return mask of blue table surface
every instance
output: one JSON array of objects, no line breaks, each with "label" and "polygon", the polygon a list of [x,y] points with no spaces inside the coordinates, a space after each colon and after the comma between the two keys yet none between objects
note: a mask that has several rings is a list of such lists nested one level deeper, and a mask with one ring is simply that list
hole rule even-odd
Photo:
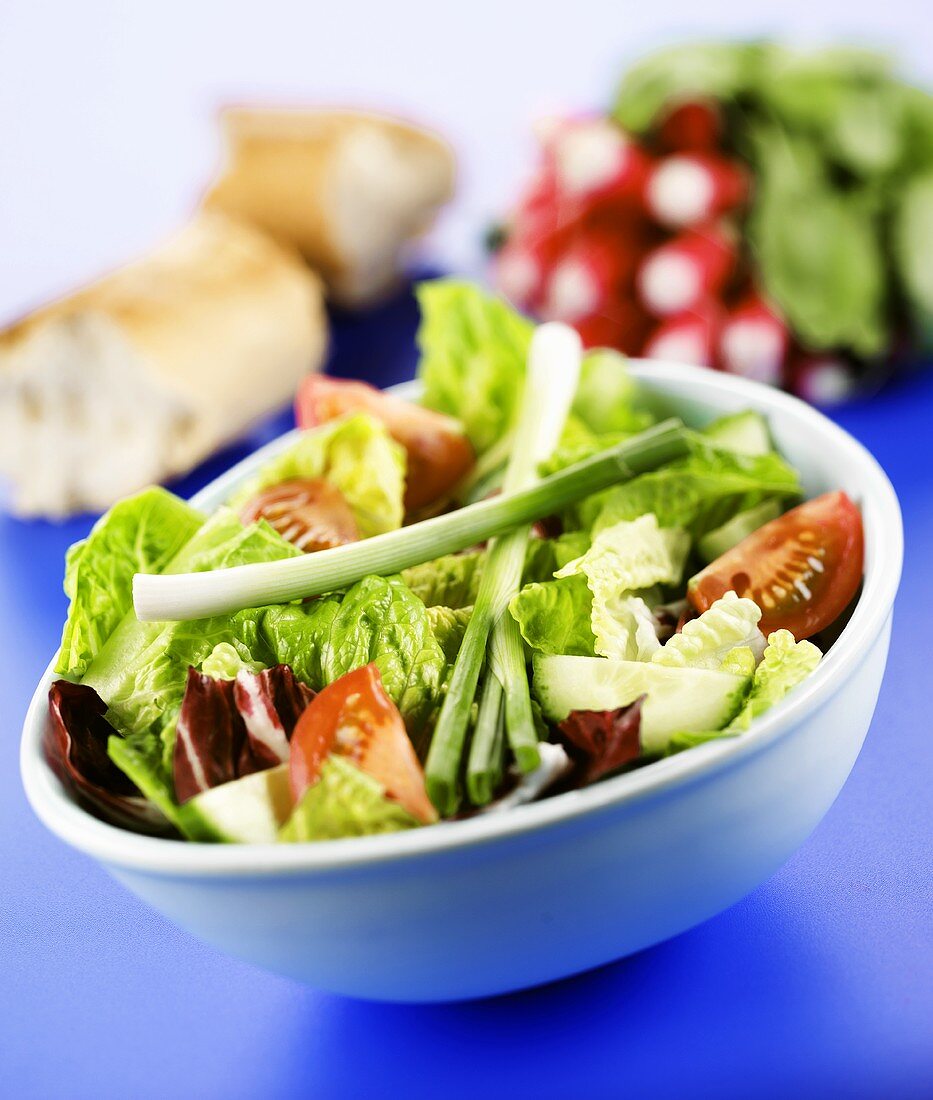
[{"label": "blue table surface", "polygon": [[[66,605],[60,586],[65,548],[90,528],[90,516],[59,525],[0,518],[0,634],[6,647],[0,669],[0,1092],[8,1097],[403,1097],[566,1097],[933,1096],[931,698],[933,495],[933,375],[932,371],[892,385],[870,401],[840,409],[833,416],[873,451],[893,479],[905,514],[907,553],[887,674],[867,743],[842,794],[814,835],[771,880],[721,916],[660,946],[575,979],[496,1000],[448,1006],[404,1007],[357,1002],[322,994],[256,970],[196,942],[121,888],[101,869],[48,834],[28,809],[20,785],[17,755],[22,718],[31,692],[57,643]],[[332,371],[389,384],[412,375],[416,313],[410,294],[364,318],[336,317]],[[178,491],[191,492],[287,423],[285,415],[182,482]]]}]

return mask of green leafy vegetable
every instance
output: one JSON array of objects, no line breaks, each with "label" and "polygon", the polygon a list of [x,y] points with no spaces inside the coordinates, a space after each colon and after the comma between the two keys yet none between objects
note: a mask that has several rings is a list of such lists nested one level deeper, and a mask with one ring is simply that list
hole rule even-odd
[{"label": "green leafy vegetable", "polygon": [[262,671],[266,666],[260,662],[246,659],[242,655],[232,643],[226,642],[219,642],[201,664],[200,668],[202,673],[215,679],[235,679],[241,671],[255,673]]},{"label": "green leafy vegetable", "polygon": [[[903,189],[897,209],[893,237],[893,245],[898,256],[901,275],[906,292],[913,304],[921,337],[926,347],[933,347],[933,248],[933,167],[928,172],[915,178]],[[929,127],[933,131],[933,117]]]},{"label": "green leafy vegetable", "polygon": [[633,520],[649,512],[655,515],[661,528],[684,527],[696,538],[720,525],[737,513],[759,503],[767,497],[795,498],[802,490],[796,473],[778,454],[742,455],[717,448],[695,432],[689,436],[690,453],[687,457],[587,499],[579,509],[583,526],[592,526],[594,534],[623,520]]},{"label": "green leafy vegetable", "polygon": [[455,661],[472,611],[471,607],[454,609],[440,606],[427,607],[428,620],[435,638],[443,651],[446,660],[451,664]]},{"label": "green leafy vegetable", "polygon": [[525,362],[534,326],[502,301],[481,291],[475,284],[453,279],[442,279],[420,284],[417,292],[422,316],[418,337],[421,354],[419,376],[423,385],[423,404],[460,419],[478,455],[484,453],[513,429],[524,382]]},{"label": "green leafy vegetable", "polygon": [[738,597],[735,592],[728,592],[698,617],[685,623],[680,633],[675,634],[651,656],[654,663],[677,667],[691,667],[709,669],[721,669],[729,654],[738,647],[762,650],[765,642],[758,628],[762,612],[752,600]]},{"label": "green leafy vegetable", "polygon": [[794,330],[806,345],[818,348],[845,346],[864,356],[876,355],[888,346],[890,335],[886,318],[884,261],[874,217],[876,197],[855,189],[843,191],[833,187],[815,149],[808,143],[762,126],[753,136],[758,152],[757,199],[747,230],[765,289],[778,302]]},{"label": "green leafy vegetable", "polygon": [[652,413],[638,406],[638,386],[626,369],[626,359],[621,353],[607,349],[594,349],[584,356],[578,385],[572,408],[572,415],[596,435],[617,434],[634,434],[652,425],[656,421]]},{"label": "green leafy vegetable", "polygon": [[477,550],[459,554],[452,554],[405,569],[401,574],[402,579],[409,588],[427,607],[438,606],[457,608],[472,606],[475,601],[486,556],[485,551]]},{"label": "green leafy vegetable", "polygon": [[[260,610],[249,610],[202,620],[174,623],[140,623],[130,611],[122,620],[87,669],[82,682],[94,687],[109,706],[108,717],[124,738],[111,738],[108,750],[112,758],[169,817],[173,803],[171,778],[175,720],[183,697],[188,666],[198,667],[223,645],[228,663],[235,656],[245,664],[258,660],[271,665],[259,637]],[[243,526],[231,510],[223,509],[207,520],[168,565],[167,570],[202,570],[279,559],[301,553],[265,523]]]},{"label": "green leafy vegetable", "polygon": [[383,424],[366,414],[355,414],[303,432],[293,445],[264,465],[231,499],[231,505],[238,508],[264,488],[293,478],[323,478],[340,490],[352,510],[361,534],[367,537],[400,528],[404,517],[403,505],[406,459],[404,448],[391,438]]},{"label": "green leafy vegetable", "polygon": [[742,709],[729,725],[730,732],[748,730],[753,720],[768,710],[805,679],[815,670],[822,656],[819,649],[808,640],[797,642],[788,630],[778,630],[769,635],[763,657],[755,672],[751,688]]},{"label": "green leafy vegetable", "polygon": [[152,487],[114,505],[95,525],[88,537],[70,548],[66,557],[65,592],[71,599],[55,672],[74,679],[80,677],[132,606],[132,578],[135,573],[159,573],[204,522],[204,517],[184,502],[162,488]]},{"label": "green leafy vegetable", "polygon": [[261,652],[268,649],[275,663],[290,664],[296,676],[317,691],[352,670],[372,662],[377,665],[387,694],[397,705],[413,738],[420,732],[438,700],[448,664],[444,649],[435,635],[427,608],[398,577],[368,576],[349,589],[343,597],[333,596],[303,605],[274,606],[261,612]]},{"label": "green leafy vegetable", "polygon": [[518,625],[524,641],[533,649],[545,654],[595,655],[595,640],[591,626],[592,594],[583,575],[575,575],[564,579],[528,584],[510,601],[509,610]]},{"label": "green leafy vegetable", "polygon": [[591,629],[596,640],[595,651],[600,655],[630,660],[647,659],[658,644],[655,624],[648,608],[637,593],[660,584],[676,584],[681,579],[690,541],[685,531],[675,528],[667,529],[659,527],[656,517],[648,513],[631,522],[623,521],[600,531],[585,554],[558,571],[557,578],[583,575],[592,594]]},{"label": "green leafy vegetable", "polygon": [[[721,729],[678,733],[672,737],[665,751],[669,755],[716,739],[736,736],[748,730],[754,720],[782,699],[814,671],[821,658],[820,650],[809,641],[797,642],[788,630],[779,630],[769,635],[763,657],[755,671],[745,702],[733,719]],[[723,670],[741,672],[742,668],[749,668],[749,651],[741,648],[731,651],[723,665]]]},{"label": "green leafy vegetable", "polygon": [[375,780],[340,755],[331,754],[323,764],[318,782],[308,789],[279,833],[278,841],[290,843],[389,833],[417,827],[420,823],[401,806],[387,798],[383,787]]}]

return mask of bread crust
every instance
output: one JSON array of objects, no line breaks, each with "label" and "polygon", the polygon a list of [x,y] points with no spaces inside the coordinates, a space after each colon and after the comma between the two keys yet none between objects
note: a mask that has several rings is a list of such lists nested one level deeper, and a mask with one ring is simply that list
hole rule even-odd
[{"label": "bread crust", "polygon": [[[112,504],[111,484],[122,493],[138,488],[129,469],[137,468],[143,484],[185,472],[220,446],[242,435],[250,425],[288,402],[304,374],[321,366],[326,349],[327,329],[321,281],[296,254],[254,228],[218,213],[202,213],[171,239],[147,255],[38,310],[0,332],[0,394],[6,439],[0,440],[0,471],[13,481],[14,507],[32,514],[60,514]],[[73,468],[75,454],[88,454],[91,468],[110,448],[114,465],[126,464],[126,477],[100,478]],[[132,447],[145,436],[150,408],[152,422],[162,416],[166,429],[149,443],[145,462]],[[92,424],[96,439],[77,440],[76,433]]]},{"label": "bread crust", "polygon": [[205,197],[204,205],[246,219],[299,250],[311,266],[322,274],[334,299],[352,305],[366,304],[384,294],[396,277],[402,246],[431,226],[438,210],[453,194],[456,161],[450,148],[440,137],[394,118],[367,112],[296,109],[228,108],[221,117],[226,163]]}]

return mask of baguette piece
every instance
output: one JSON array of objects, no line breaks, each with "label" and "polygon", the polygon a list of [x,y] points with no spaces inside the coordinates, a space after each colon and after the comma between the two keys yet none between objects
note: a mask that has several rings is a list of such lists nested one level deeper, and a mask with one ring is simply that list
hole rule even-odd
[{"label": "baguette piece", "polygon": [[79,511],[104,509],[127,493],[186,471],[290,399],[299,380],[323,361],[327,332],[321,283],[298,257],[256,229],[216,213],[199,215],[173,238],[143,258],[38,311],[0,333],[0,476],[11,482],[13,510],[22,515],[64,516]]},{"label": "baguette piece", "polygon": [[436,135],[386,116],[360,112],[326,110],[230,108],[220,116],[227,158],[224,168],[204,199],[205,204],[248,220],[298,249],[325,280],[333,299],[346,305],[361,306],[382,297],[396,282],[401,251],[406,242],[424,232],[453,192],[456,161],[449,146]]}]

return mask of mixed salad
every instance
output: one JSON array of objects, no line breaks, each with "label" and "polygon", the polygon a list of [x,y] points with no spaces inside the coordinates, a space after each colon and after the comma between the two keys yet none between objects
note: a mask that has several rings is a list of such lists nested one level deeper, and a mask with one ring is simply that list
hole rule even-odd
[{"label": "mixed salad", "polygon": [[[553,796],[717,738],[737,737],[811,672],[846,620],[862,578],[862,524],[858,508],[840,491],[803,502],[798,473],[774,450],[765,419],[748,410],[690,430],[639,389],[616,352],[581,352],[577,336],[563,325],[535,327],[511,308],[466,282],[440,280],[421,285],[420,405],[355,382],[311,376],[297,394],[298,435],[207,517],[162,488],[151,488],[114,506],[67,555],[65,585],[70,605],[50,696],[45,755],[61,779],[91,813],[132,830],[198,841],[300,842],[404,830]],[[143,608],[146,587],[185,598]],[[224,598],[203,603],[201,593],[221,573]]]}]

